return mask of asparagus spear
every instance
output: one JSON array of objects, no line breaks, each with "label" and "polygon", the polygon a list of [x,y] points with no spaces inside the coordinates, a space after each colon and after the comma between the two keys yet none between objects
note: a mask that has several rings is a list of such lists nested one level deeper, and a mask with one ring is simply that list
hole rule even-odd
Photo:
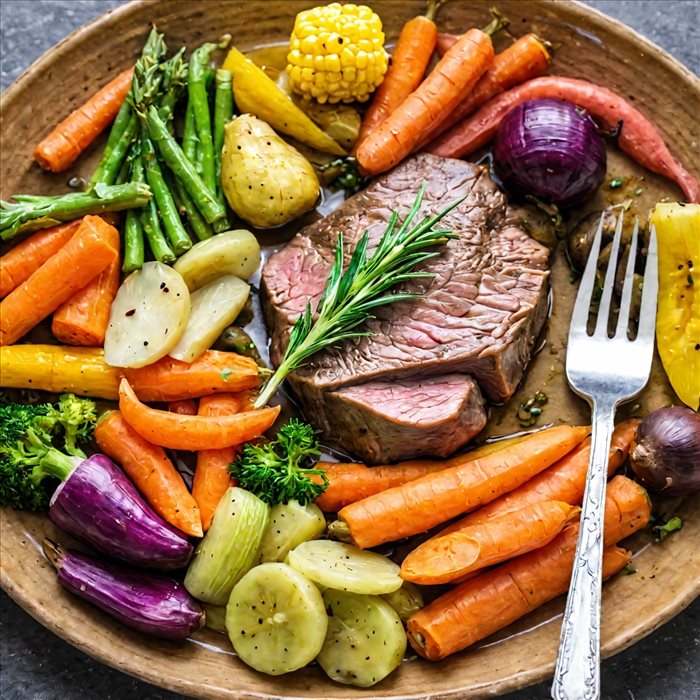
[{"label": "asparagus spear", "polygon": [[33,231],[53,226],[63,221],[68,221],[89,214],[98,214],[109,211],[117,211],[145,205],[151,199],[151,190],[146,184],[128,183],[119,185],[97,185],[87,192],[70,193],[57,196],[44,196],[14,195],[15,202],[0,201],[0,239],[9,240],[18,234]]},{"label": "asparagus spear", "polygon": [[182,149],[185,156],[196,168],[201,177],[201,162],[198,163],[198,149],[199,145],[192,102],[188,100],[185,116],[182,143]]},{"label": "asparagus spear", "polygon": [[192,247],[192,242],[184,228],[172,195],[166,183],[157,159],[154,146],[148,134],[144,133],[141,138],[142,156],[145,164],[146,178],[155,198],[162,221],[173,251],[178,257]]},{"label": "asparagus spear", "polygon": [[216,184],[213,141],[211,127],[211,120],[206,83],[207,79],[208,63],[212,52],[217,48],[216,44],[206,43],[194,50],[190,58],[188,77],[188,91],[189,101],[192,106],[202,160],[202,179],[211,191],[215,191]]},{"label": "asparagus spear", "polygon": [[[124,254],[122,270],[127,273],[141,268],[145,260],[145,242],[142,221],[142,215],[143,209],[131,209],[126,212],[124,228]],[[142,164],[139,159],[138,143],[131,150],[126,162],[130,165],[129,175],[131,182],[146,182]]]},{"label": "asparagus spear", "polygon": [[[231,119],[233,115],[232,75],[230,71],[219,69],[215,75],[214,127],[213,132],[214,161],[215,171],[215,180],[217,197],[222,206],[226,209],[226,202],[222,187],[221,176],[222,151],[224,142],[224,127]],[[214,231],[219,232],[229,229],[229,220],[225,217],[213,223]]]},{"label": "asparagus spear", "polygon": [[225,216],[227,211],[218,201],[215,194],[204,182],[197,172],[195,167],[185,156],[180,146],[169,132],[166,125],[159,116],[158,111],[154,106],[148,110],[146,119],[150,136],[156,146],[161,158],[182,183],[206,221],[211,223]]},{"label": "asparagus spear", "polygon": [[187,191],[184,186],[179,180],[175,180],[173,192],[181,202],[181,208],[198,240],[203,240],[209,238],[213,235],[212,227],[208,224],[197,209],[194,202]]}]

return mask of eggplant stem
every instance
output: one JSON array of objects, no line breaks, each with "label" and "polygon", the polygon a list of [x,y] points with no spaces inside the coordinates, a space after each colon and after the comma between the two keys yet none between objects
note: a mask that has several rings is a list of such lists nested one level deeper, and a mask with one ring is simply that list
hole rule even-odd
[{"label": "eggplant stem", "polygon": [[58,544],[47,538],[42,541],[42,546],[44,553],[48,560],[56,570],[60,570],[64,554],[63,548]]}]

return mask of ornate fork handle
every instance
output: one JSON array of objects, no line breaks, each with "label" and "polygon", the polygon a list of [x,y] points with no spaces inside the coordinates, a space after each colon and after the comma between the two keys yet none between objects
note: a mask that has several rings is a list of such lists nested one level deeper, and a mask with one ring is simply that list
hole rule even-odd
[{"label": "ornate fork handle", "polygon": [[603,527],[608,456],[610,448],[616,401],[594,402],[589,475],[584,496],[579,534],[572,575],[572,580],[563,620],[558,659],[552,689],[552,697],[556,700],[597,700],[600,696],[600,613],[602,577]]}]

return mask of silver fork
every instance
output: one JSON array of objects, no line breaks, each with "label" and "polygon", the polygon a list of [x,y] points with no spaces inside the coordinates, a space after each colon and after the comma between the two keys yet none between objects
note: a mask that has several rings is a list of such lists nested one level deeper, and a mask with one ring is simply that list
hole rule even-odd
[{"label": "silver fork", "polygon": [[617,325],[613,338],[608,337],[609,317],[624,215],[619,214],[594,332],[589,336],[587,329],[590,308],[601,244],[604,216],[600,221],[581,281],[572,316],[567,348],[566,371],[569,386],[592,405],[591,454],[587,476],[577,548],[563,623],[552,693],[553,700],[597,700],[600,696],[600,615],[603,541],[602,534],[608,459],[616,407],[637,395],[648,382],[653,352],[658,281],[656,232],[652,226],[645,271],[637,336],[634,340],[628,340],[628,332],[634,269],[639,233],[636,217],[629,253]]}]

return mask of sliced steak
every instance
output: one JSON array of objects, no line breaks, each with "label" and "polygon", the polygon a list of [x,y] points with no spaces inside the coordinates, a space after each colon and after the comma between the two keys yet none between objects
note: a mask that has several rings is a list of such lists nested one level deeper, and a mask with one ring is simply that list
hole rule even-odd
[{"label": "sliced steak", "polygon": [[301,230],[284,249],[271,256],[262,271],[263,306],[271,335],[271,358],[276,365],[281,361],[291,326],[310,300],[315,308],[330,269],[339,232],[343,231],[347,258],[365,230],[369,231],[371,252],[383,234],[392,211],[404,218],[414,201],[422,180],[427,186],[419,216],[436,214],[459,198],[465,200],[442,219],[441,225],[458,235],[441,247],[439,256],[423,264],[422,270],[432,273],[434,278],[410,281],[400,289],[421,294],[420,298],[377,308],[376,317],[365,324],[372,335],[317,353],[308,365],[294,373],[290,381],[312,421],[327,427],[338,419],[338,400],[328,400],[326,395],[354,385],[454,374],[471,374],[488,397],[499,402],[510,397],[519,382],[546,315],[547,270],[548,250],[529,236],[484,167],[421,153],[377,180],[324,219]]},{"label": "sliced steak", "polygon": [[419,456],[448,456],[464,445],[485,427],[487,418],[481,393],[475,381],[467,375],[451,374],[443,376],[387,381],[374,381],[322,394],[325,400],[319,415],[330,418],[324,426],[325,439],[342,445],[362,460],[370,463],[397,461]]}]

